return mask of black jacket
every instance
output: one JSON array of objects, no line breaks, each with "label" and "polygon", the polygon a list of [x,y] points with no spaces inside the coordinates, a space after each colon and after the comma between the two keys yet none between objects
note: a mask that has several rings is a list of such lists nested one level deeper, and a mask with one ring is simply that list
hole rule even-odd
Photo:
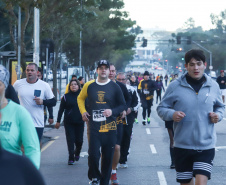
[{"label": "black jacket", "polygon": [[60,107],[58,113],[57,122],[60,122],[63,113],[64,111],[64,121],[65,123],[69,123],[76,124],[83,123],[82,116],[79,110],[77,102],[77,98],[80,92],[80,90],[76,91],[78,92],[70,92],[66,94],[62,97]]}]

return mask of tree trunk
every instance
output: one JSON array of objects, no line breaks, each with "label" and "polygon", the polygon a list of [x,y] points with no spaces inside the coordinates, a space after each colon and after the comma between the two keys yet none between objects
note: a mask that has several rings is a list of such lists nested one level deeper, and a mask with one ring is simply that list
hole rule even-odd
[{"label": "tree trunk", "polygon": [[57,82],[57,68],[59,59],[58,58],[59,50],[59,46],[55,43],[56,44],[55,47],[55,53],[54,60],[52,65],[53,79],[53,93],[56,98],[57,99],[58,99],[58,95]]}]

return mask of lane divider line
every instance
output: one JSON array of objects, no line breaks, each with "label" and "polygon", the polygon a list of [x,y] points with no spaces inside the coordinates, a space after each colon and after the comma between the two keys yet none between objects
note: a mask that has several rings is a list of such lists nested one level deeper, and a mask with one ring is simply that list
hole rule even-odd
[{"label": "lane divider line", "polygon": [[151,132],[149,128],[148,128],[146,128],[147,135],[148,133],[150,136]]},{"label": "lane divider line", "polygon": [[155,148],[154,144],[150,144],[150,148],[153,154],[157,154],[156,148]]},{"label": "lane divider line", "polygon": [[161,171],[159,171],[157,172],[158,176],[160,185],[167,185],[167,184],[164,173]]},{"label": "lane divider line", "polygon": [[44,151],[55,142],[55,140],[59,138],[59,136],[57,136],[52,139],[54,140],[49,141],[41,150],[42,153]]}]

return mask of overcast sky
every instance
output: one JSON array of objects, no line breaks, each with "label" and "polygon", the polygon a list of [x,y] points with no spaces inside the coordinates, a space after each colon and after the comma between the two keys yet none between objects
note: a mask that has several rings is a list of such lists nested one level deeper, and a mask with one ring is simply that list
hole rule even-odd
[{"label": "overcast sky", "polygon": [[203,30],[208,30],[213,27],[211,23],[210,14],[213,13],[219,15],[221,11],[226,9],[226,0],[123,0],[125,4],[125,10],[129,12],[131,20],[137,20],[137,24],[143,28],[153,28],[157,27],[165,29],[168,31],[174,31],[178,28],[182,27],[185,22],[191,17],[195,20],[195,26],[202,26]]}]

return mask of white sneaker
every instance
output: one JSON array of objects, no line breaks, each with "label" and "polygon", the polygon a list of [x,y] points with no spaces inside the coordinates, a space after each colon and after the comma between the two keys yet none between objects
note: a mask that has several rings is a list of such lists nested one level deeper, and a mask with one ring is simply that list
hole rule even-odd
[{"label": "white sneaker", "polygon": [[128,165],[126,164],[120,164],[120,168],[128,168]]}]

